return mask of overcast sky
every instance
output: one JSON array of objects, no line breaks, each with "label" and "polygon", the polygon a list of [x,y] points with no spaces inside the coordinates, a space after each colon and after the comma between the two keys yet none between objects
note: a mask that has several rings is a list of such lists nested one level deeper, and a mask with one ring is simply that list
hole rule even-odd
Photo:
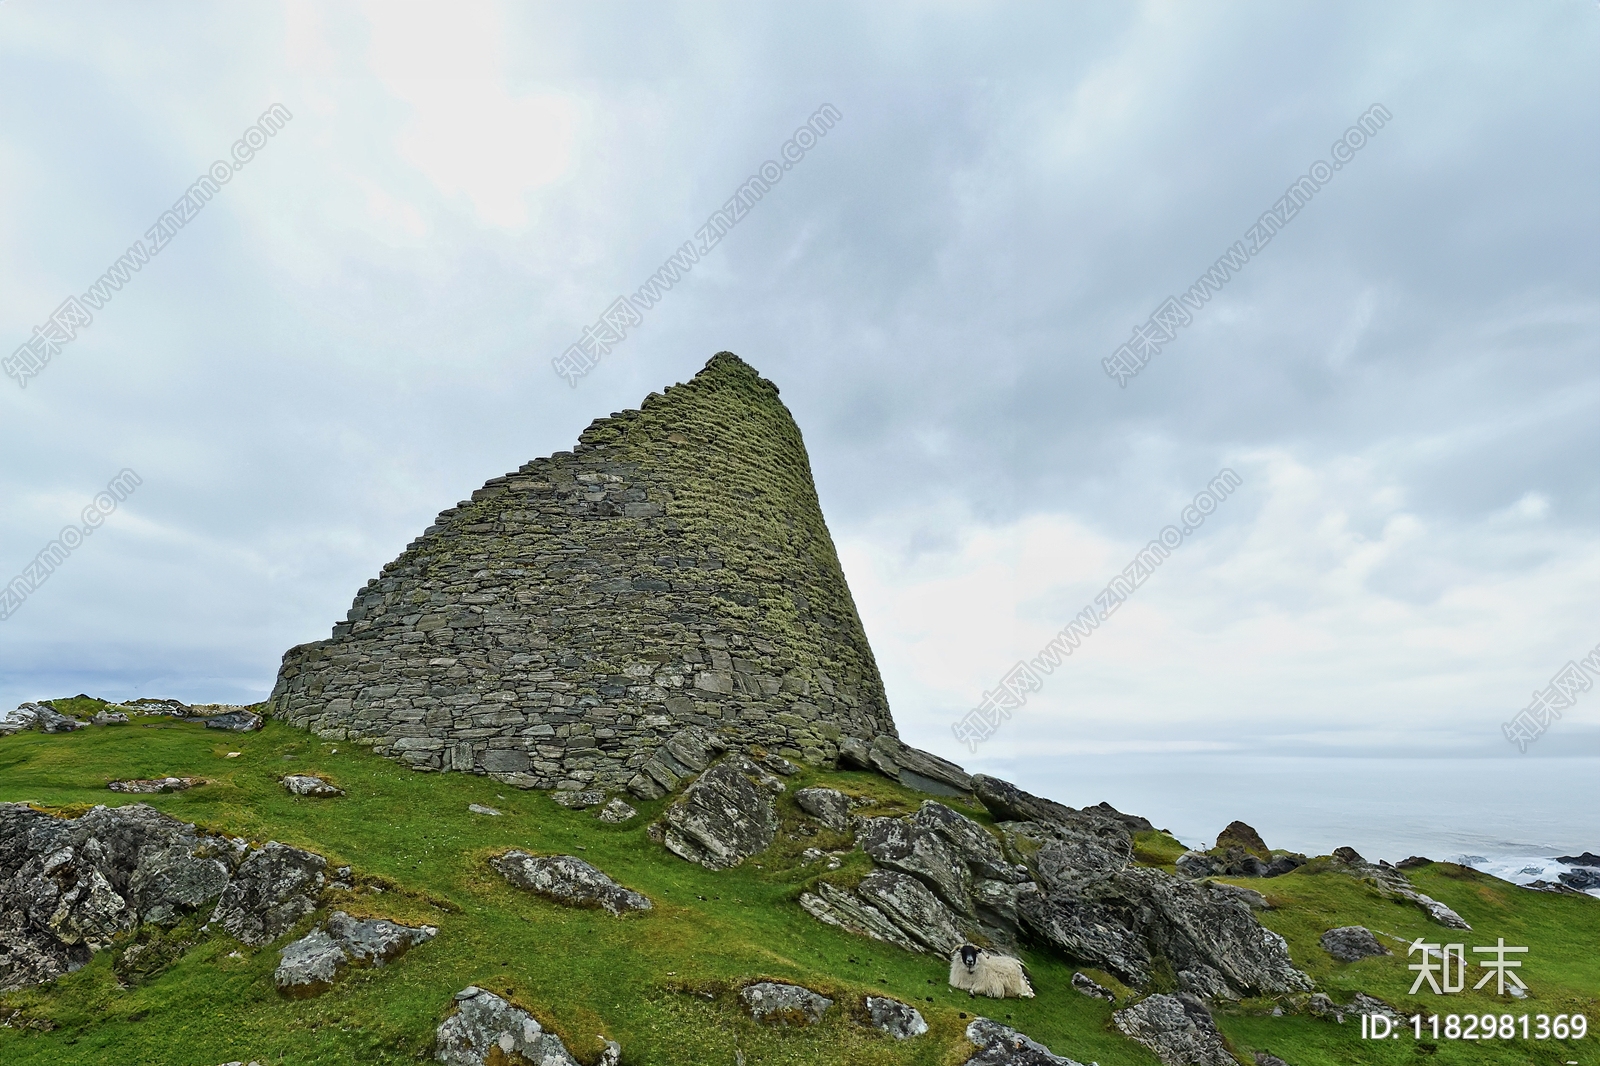
[{"label": "overcast sky", "polygon": [[[24,388],[0,378],[0,584],[13,578],[124,468],[143,483],[0,627],[0,703],[78,692],[239,702],[265,697],[286,647],[326,636],[359,587],[445,508],[489,478],[572,444],[582,427],[734,350],[777,384],[805,434],[824,507],[906,738],[976,765],[1013,756],[1158,751],[1515,755],[1499,727],[1561,668],[1600,644],[1600,226],[1600,3],[995,5],[72,4],[0,2],[0,356],[10,352],[124,253],[275,103],[293,115]],[[1046,683],[976,760],[956,748],[948,726],[1070,619],[1225,466],[1244,483]],[[575,389],[549,364],[622,293],[632,293],[824,103],[841,119]],[[1124,388],[1101,365],[1167,297],[1183,293],[1376,103],[1392,116]],[[1591,691],[1533,746],[1527,759],[1600,751],[1600,690]]]}]

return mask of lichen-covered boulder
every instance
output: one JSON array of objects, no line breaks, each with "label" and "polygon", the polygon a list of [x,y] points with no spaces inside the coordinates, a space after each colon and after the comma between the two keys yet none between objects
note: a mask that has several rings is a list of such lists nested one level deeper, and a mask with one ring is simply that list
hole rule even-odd
[{"label": "lichen-covered boulder", "polygon": [[[455,994],[456,1011],[438,1027],[435,1038],[435,1060],[447,1066],[508,1066],[515,1063],[526,1063],[532,1066],[581,1066],[559,1038],[545,1031],[531,1014],[494,994],[473,985]],[[620,1057],[618,1046],[608,1041],[599,1066],[616,1066]]]},{"label": "lichen-covered boulder", "polygon": [[744,755],[732,755],[713,766],[694,781],[665,813],[664,844],[672,853],[713,870],[729,869],[771,846],[780,824],[773,796],[785,790],[783,784]]},{"label": "lichen-covered boulder", "polygon": [[578,907],[598,907],[616,916],[653,909],[651,901],[642,894],[618,884],[598,868],[573,856],[536,856],[515,849],[489,861],[514,886],[529,890],[561,904]]},{"label": "lichen-covered boulder", "polygon": [[898,1000],[886,997],[866,996],[864,1005],[871,1025],[898,1040],[903,1040],[922,1035],[928,1031],[928,1024],[917,1009]]},{"label": "lichen-covered boulder", "polygon": [[614,798],[603,806],[596,816],[598,820],[606,824],[616,825],[624,823],[637,816],[639,811],[620,798]]},{"label": "lichen-covered boulder", "polygon": [[241,864],[219,900],[208,927],[215,926],[250,946],[265,944],[283,934],[298,921],[315,910],[326,881],[327,862],[322,856],[273,841],[248,856]]},{"label": "lichen-covered boulder", "polygon": [[315,995],[327,990],[352,966],[384,966],[413,947],[432,939],[438,932],[434,926],[409,927],[383,919],[357,919],[339,910],[329,916],[325,926],[314,929],[306,936],[282,949],[274,979],[279,991],[294,998]]},{"label": "lichen-covered boulder", "polygon": [[843,793],[831,788],[816,787],[798,790],[794,795],[797,806],[827,828],[836,832],[848,832],[850,827],[851,809],[848,797]]},{"label": "lichen-covered boulder", "polygon": [[1113,1014],[1113,1022],[1123,1034],[1150,1049],[1165,1066],[1237,1066],[1237,1061],[1228,1050],[1208,1010],[1200,1000],[1189,994],[1180,992],[1174,995],[1156,994]]},{"label": "lichen-covered boulder", "polygon": [[834,1000],[801,986],[775,982],[757,982],[740,989],[739,997],[753,1018],[769,1024],[806,1026],[819,1023]]},{"label": "lichen-covered boulder", "polygon": [[135,779],[112,781],[107,786],[110,791],[126,794],[168,794],[189,789],[207,783],[205,779],[193,777],[166,777],[157,779]]},{"label": "lichen-covered boulder", "polygon": [[894,870],[874,870],[856,887],[856,895],[886,917],[911,940],[942,956],[947,956],[965,941],[966,937],[959,927],[959,918],[932,892],[918,879]]},{"label": "lichen-covered boulder", "polygon": [[1073,1060],[1054,1054],[1049,1048],[1011,1028],[989,1019],[980,1017],[971,1022],[966,1029],[966,1039],[980,1050],[966,1061],[966,1066],[1081,1066]]}]

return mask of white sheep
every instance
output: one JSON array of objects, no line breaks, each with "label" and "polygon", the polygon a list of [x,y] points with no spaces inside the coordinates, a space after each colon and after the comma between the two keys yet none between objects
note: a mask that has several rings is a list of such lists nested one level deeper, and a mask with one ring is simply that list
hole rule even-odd
[{"label": "white sheep", "polygon": [[1035,995],[1023,964],[1017,959],[1006,955],[991,953],[970,944],[964,944],[952,955],[949,980],[949,984],[956,989],[996,998],[1016,997],[1031,998]]}]

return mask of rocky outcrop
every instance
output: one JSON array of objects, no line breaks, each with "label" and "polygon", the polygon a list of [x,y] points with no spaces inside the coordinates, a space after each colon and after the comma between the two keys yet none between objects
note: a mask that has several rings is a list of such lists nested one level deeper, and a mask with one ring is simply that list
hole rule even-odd
[{"label": "rocky outcrop", "polygon": [[855,896],[865,904],[873,908],[914,943],[945,957],[967,939],[958,918],[920,879],[892,870],[874,870],[855,888]]},{"label": "rocky outcrop", "polygon": [[848,797],[840,791],[829,788],[807,788],[797,791],[794,795],[796,804],[801,810],[815,818],[825,827],[836,832],[848,832],[851,824],[851,806]]},{"label": "rocky outcrop", "polygon": [[290,774],[280,779],[280,784],[290,793],[297,796],[320,798],[330,798],[344,795],[343,791],[319,776],[299,774]]},{"label": "rocky outcrop", "polygon": [[327,880],[327,862],[322,856],[272,841],[243,860],[221,896],[207,928],[216,927],[248,945],[255,946],[267,943],[286,932],[298,921],[315,910]]},{"label": "rocky outcrop", "polygon": [[[510,1066],[514,1063],[526,1063],[535,1066],[581,1066],[559,1038],[545,1030],[531,1014],[494,994],[473,985],[455,994],[455,1012],[440,1025],[435,1036],[435,1061],[451,1066]],[[617,1066],[621,1051],[615,1043],[607,1041],[598,1066]]]},{"label": "rocky outcrop", "polygon": [[525,787],[630,789],[642,798],[658,798],[698,770],[664,748],[685,727],[727,732],[730,743],[820,765],[833,763],[840,737],[895,734],[883,686],[818,503],[802,436],[774,386],[732,353],[719,353],[690,381],[588,426],[571,452],[559,452],[492,479],[439,518],[358,593],[329,638],[288,651],[270,700],[271,714],[330,739],[357,739],[418,769],[483,773]]},{"label": "rocky outcrop", "polygon": [[222,898],[254,856],[243,842],[207,834],[140,803],[118,808],[97,807],[75,819],[61,819],[21,804],[0,804],[0,992],[25,987],[74,971],[115,938],[148,922],[168,926]]},{"label": "rocky outcrop", "polygon": [[1348,926],[1331,929],[1322,934],[1319,941],[1324,950],[1341,962],[1353,962],[1363,958],[1391,954],[1368,929],[1362,926]]},{"label": "rocky outcrop", "polygon": [[196,719],[204,724],[206,728],[235,732],[245,732],[261,730],[263,722],[261,716],[242,708],[224,713]]},{"label": "rocky outcrop", "polygon": [[489,861],[514,886],[525,889],[567,906],[601,908],[615,916],[652,909],[652,902],[642,894],[618,884],[598,868],[571,855],[536,856],[514,849]]},{"label": "rocky outcrop", "polygon": [[662,797],[675,790],[689,779],[706,770],[717,757],[728,749],[727,741],[699,726],[691,726],[675,733],[644,762],[640,770],[628,783],[628,790],[637,797],[648,800]]},{"label": "rocky outcrop", "polygon": [[206,779],[193,777],[166,777],[157,779],[133,779],[110,782],[107,787],[112,791],[125,794],[164,794],[182,791],[207,783]]},{"label": "rocky outcrop", "polygon": [[1182,992],[1175,995],[1153,995],[1113,1015],[1113,1022],[1122,1033],[1153,1051],[1165,1066],[1237,1066],[1237,1061],[1228,1050],[1209,1011],[1199,999]]},{"label": "rocky outcrop", "polygon": [[40,708],[38,704],[24,703],[17,707],[0,715],[0,736],[8,736],[32,728],[38,721]]},{"label": "rocky outcrop", "polygon": [[758,982],[743,987],[737,995],[753,1019],[769,1024],[791,1026],[805,1026],[819,1023],[834,1000],[801,986],[775,982]]},{"label": "rocky outcrop", "polygon": [[[803,892],[799,898],[800,906],[818,920],[853,933],[891,944],[911,952],[925,952],[928,945],[912,937],[878,908],[865,902],[854,894],[826,882],[818,882],[816,892]],[[946,943],[948,938],[940,938],[936,932],[929,931],[918,935]]]},{"label": "rocky outcrop", "polygon": [[932,794],[953,797],[969,793],[973,786],[972,777],[956,764],[925,751],[908,746],[890,734],[880,734],[867,743],[852,745],[848,760],[877,771],[909,788]]},{"label": "rocky outcrop", "polygon": [[1332,855],[1335,867],[1367,883],[1382,896],[1414,903],[1440,924],[1452,928],[1470,930],[1471,926],[1458,914],[1450,908],[1415,889],[1401,871],[1383,861],[1376,865],[1367,861],[1352,848],[1342,847],[1335,850]]},{"label": "rocky outcrop", "polygon": [[1054,1054],[1050,1049],[1013,1029],[986,1018],[980,1017],[971,1022],[966,1029],[966,1039],[980,1050],[966,1061],[965,1066],[1081,1066],[1073,1060]]},{"label": "rocky outcrop", "polygon": [[274,977],[276,988],[285,995],[297,998],[316,995],[326,991],[353,966],[384,966],[415,946],[432,939],[438,932],[433,926],[411,927],[380,919],[356,919],[341,911],[334,911],[323,926],[312,930],[307,936],[284,947]]},{"label": "rocky outcrop", "polygon": [[926,1021],[917,1009],[898,1000],[886,997],[866,996],[864,1005],[870,1025],[898,1040],[908,1039],[925,1034],[929,1030]]},{"label": "rocky outcrop", "polygon": [[736,754],[725,758],[695,780],[665,813],[663,842],[672,853],[713,870],[728,869],[771,846],[780,826],[774,798],[785,786],[746,756]]}]

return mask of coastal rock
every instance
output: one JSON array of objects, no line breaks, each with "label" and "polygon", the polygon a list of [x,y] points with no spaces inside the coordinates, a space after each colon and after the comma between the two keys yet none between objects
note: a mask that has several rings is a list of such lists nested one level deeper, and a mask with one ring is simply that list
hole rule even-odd
[{"label": "coastal rock", "polygon": [[[560,1039],[544,1030],[531,1014],[496,995],[472,985],[455,994],[456,1011],[438,1027],[435,1038],[435,1060],[448,1066],[487,1066],[521,1061],[539,1066],[579,1066]],[[618,1062],[614,1045],[608,1044],[609,1065]]]},{"label": "coastal rock", "polygon": [[959,765],[927,752],[906,745],[893,736],[881,734],[874,738],[867,753],[867,761],[881,773],[912,789],[937,795],[958,796],[972,791],[973,779]]},{"label": "coastal rock", "polygon": [[626,822],[637,816],[637,810],[620,798],[612,798],[600,811],[597,816],[601,822],[614,825]]},{"label": "coastal rock", "polygon": [[730,755],[698,777],[666,812],[663,841],[668,850],[682,858],[714,870],[729,869],[771,846],[780,825],[773,795],[784,790],[783,784],[744,755]]},{"label": "coastal rock", "polygon": [[1031,822],[1052,823],[1066,825],[1075,824],[1078,812],[1062,804],[1031,794],[1009,782],[982,774],[972,776],[972,791],[997,821]]},{"label": "coastal rock", "polygon": [[1161,994],[1150,996],[1136,1004],[1113,1014],[1113,1022],[1122,1033],[1153,1051],[1165,1066],[1237,1066],[1237,1061],[1227,1049],[1207,1008],[1195,997],[1181,992],[1175,995]]},{"label": "coastal rock", "polygon": [[158,779],[134,779],[110,782],[107,787],[111,791],[127,794],[162,794],[182,791],[207,783],[205,779],[192,777],[167,777]]},{"label": "coastal rock", "polygon": [[886,997],[866,996],[865,1007],[871,1025],[898,1040],[902,1040],[922,1035],[928,1031],[928,1024],[917,1009],[898,1000]]},{"label": "coastal rock", "polygon": [[980,1050],[966,1061],[965,1066],[1081,1066],[1076,1061],[1056,1055],[1047,1047],[1011,1028],[986,1018],[979,1017],[970,1023],[966,1030],[966,1039]]},{"label": "coastal rock", "polygon": [[1181,875],[1194,879],[1199,879],[1218,875],[1222,873],[1224,864],[1221,858],[1203,851],[1190,850],[1179,856],[1175,863],[1176,870]]},{"label": "coastal rock", "polygon": [[1236,846],[1264,860],[1270,860],[1271,852],[1257,831],[1247,824],[1237,820],[1230,823],[1219,835],[1215,844],[1215,850],[1224,851],[1231,846]]},{"label": "coastal rock", "polygon": [[1376,938],[1371,931],[1362,926],[1346,926],[1331,929],[1322,934],[1319,941],[1324,950],[1341,962],[1353,962],[1366,957],[1392,954]]},{"label": "coastal rock", "polygon": [[119,712],[102,710],[90,717],[90,724],[98,726],[125,725],[129,723],[129,715]]},{"label": "coastal rock", "polygon": [[434,938],[438,931],[436,927],[430,926],[411,927],[383,919],[357,919],[341,911],[335,911],[327,918],[326,929],[336,942],[346,951],[353,962],[360,965],[383,966],[413,948]]},{"label": "coastal rock", "polygon": [[344,792],[321,777],[313,775],[292,774],[284,777],[280,780],[281,785],[293,795],[308,797],[327,798],[342,796]]},{"label": "coastal rock", "polygon": [[815,818],[827,828],[836,832],[848,832],[850,827],[851,809],[848,797],[840,791],[829,788],[806,788],[795,792],[795,801],[801,810]]},{"label": "coastal rock", "polygon": [[803,986],[773,982],[759,982],[743,987],[738,995],[752,1017],[768,1024],[805,1026],[819,1023],[834,1001]]},{"label": "coastal rock", "polygon": [[555,902],[574,907],[600,907],[615,916],[652,909],[652,902],[642,894],[619,885],[603,872],[585,861],[572,856],[534,856],[516,849],[489,861],[514,886],[530,890]]},{"label": "coastal rock", "polygon": [[1012,883],[1022,883],[1030,879],[1027,867],[1012,863],[1007,860],[994,836],[981,825],[947,806],[931,800],[924,802],[909,821],[913,829],[934,833],[943,839],[958,860],[965,863],[974,877]]},{"label": "coastal rock", "polygon": [[961,913],[971,914],[971,874],[942,836],[927,827],[896,818],[879,817],[862,819],[857,829],[861,849],[879,866],[911,875],[926,883],[947,905]]},{"label": "coastal rock", "polygon": [[1400,870],[1385,863],[1374,865],[1366,860],[1352,848],[1342,847],[1334,850],[1332,857],[1337,867],[1372,886],[1384,897],[1403,900],[1416,904],[1440,924],[1452,928],[1470,930],[1471,926],[1452,909],[1417,890]]},{"label": "coastal rock", "polygon": [[283,934],[301,918],[315,910],[326,881],[326,861],[322,856],[273,841],[244,859],[222,895],[208,926],[217,926],[247,945],[259,946]]}]

